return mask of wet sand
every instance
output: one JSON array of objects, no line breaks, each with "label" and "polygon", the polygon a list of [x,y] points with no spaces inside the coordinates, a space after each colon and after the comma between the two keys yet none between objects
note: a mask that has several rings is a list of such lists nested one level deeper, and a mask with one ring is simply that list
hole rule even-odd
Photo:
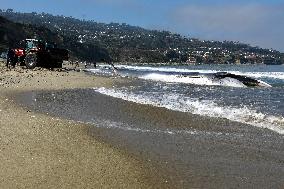
[{"label": "wet sand", "polygon": [[30,70],[26,70],[18,68],[11,70],[6,70],[4,63],[0,61],[0,168],[0,188],[172,188],[171,184],[159,175],[159,170],[146,165],[139,159],[121,150],[101,141],[90,135],[90,125],[76,122],[55,116],[39,113],[25,107],[20,107],[11,97],[29,91],[61,90],[64,89],[87,88],[97,86],[108,86],[112,85],[113,79],[104,79],[87,75],[81,72],[61,70],[53,71],[42,69]]},{"label": "wet sand", "polygon": [[107,143],[116,148],[121,149],[130,154],[158,166],[162,170],[158,173],[169,182],[177,184],[175,188],[284,188],[284,143],[283,136],[269,130],[229,121],[225,119],[208,118],[195,115],[167,110],[168,109],[133,103],[99,94],[92,89],[78,89],[57,91],[28,93],[23,97],[25,105],[38,112],[49,113],[66,118],[92,124],[89,134],[95,138]]}]

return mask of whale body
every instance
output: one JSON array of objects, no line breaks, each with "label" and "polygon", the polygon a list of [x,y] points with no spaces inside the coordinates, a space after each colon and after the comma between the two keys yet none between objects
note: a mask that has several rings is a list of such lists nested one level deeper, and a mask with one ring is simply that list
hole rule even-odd
[{"label": "whale body", "polygon": [[243,83],[245,86],[250,87],[270,87],[272,86],[262,81],[249,77],[241,75],[238,75],[226,72],[216,72],[218,73],[214,73],[213,76],[216,80],[217,79],[232,78],[235,79]]},{"label": "whale body", "polygon": [[226,85],[226,83],[230,82],[231,84],[233,83],[236,84],[232,86],[237,86],[242,87],[240,86],[247,87],[270,87],[272,86],[260,80],[255,79],[247,76],[242,75],[238,75],[227,72],[206,73],[204,73],[194,72],[192,73],[184,73],[179,77],[186,77],[194,79],[203,78],[205,78],[213,83],[218,83],[222,85]]}]

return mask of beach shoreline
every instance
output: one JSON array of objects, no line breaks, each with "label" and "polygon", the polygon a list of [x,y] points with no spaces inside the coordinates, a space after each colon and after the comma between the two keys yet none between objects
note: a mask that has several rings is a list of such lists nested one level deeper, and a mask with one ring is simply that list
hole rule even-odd
[{"label": "beach shoreline", "polygon": [[1,151],[0,162],[1,169],[0,174],[1,178],[0,185],[1,188],[171,188],[168,182],[159,177],[158,171],[145,166],[142,161],[118,149],[116,149],[105,143],[99,142],[89,134],[89,125],[44,114],[34,112],[24,107],[19,106],[12,97],[17,94],[30,91],[60,90],[64,89],[87,88],[97,86],[112,86],[113,79],[102,78],[91,76],[79,71],[52,71],[43,69],[33,70],[28,70],[17,68],[15,70],[7,71],[2,62],[1,66],[0,97],[0,137],[1,141],[0,146]]},{"label": "beach shoreline", "polygon": [[213,118],[188,113],[169,110],[165,108],[131,102],[95,92],[97,88],[108,88],[131,85],[131,79],[127,80],[116,77],[100,77],[77,70],[70,71],[66,70],[49,71],[44,69],[34,70],[27,70],[18,69],[2,73],[0,97],[0,116],[2,135],[0,136],[6,143],[2,144],[3,152],[2,156],[3,169],[0,175],[3,179],[0,186],[23,187],[33,188],[36,186],[58,188],[82,187],[93,188],[252,188],[281,188],[283,184],[283,158],[284,154],[283,145],[283,136],[270,130],[239,123],[220,118]]},{"label": "beach shoreline", "polygon": [[159,173],[169,182],[179,184],[176,188],[281,188],[283,181],[283,175],[278,173],[283,172],[283,137],[275,132],[223,119],[206,117],[168,110],[164,108],[130,102],[100,94],[93,89],[73,89],[69,90],[27,93],[29,100],[24,99],[25,105],[37,112],[50,113],[68,119],[75,120],[93,125],[90,129],[89,134],[100,141],[110,144],[114,148],[120,149],[136,157],[141,158],[145,162],[149,161],[161,169]]}]

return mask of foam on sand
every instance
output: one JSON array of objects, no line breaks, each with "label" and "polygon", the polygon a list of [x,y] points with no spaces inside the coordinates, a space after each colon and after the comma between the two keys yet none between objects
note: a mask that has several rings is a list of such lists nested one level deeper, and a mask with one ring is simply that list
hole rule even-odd
[{"label": "foam on sand", "polygon": [[141,104],[147,104],[159,107],[163,107],[171,110],[185,112],[189,112],[193,114],[203,115],[205,116],[221,118],[225,118],[229,120],[247,124],[258,127],[262,128],[266,128],[274,131],[281,134],[284,134],[284,118],[280,116],[267,115],[263,113],[249,108],[245,106],[239,108],[228,106],[221,106],[211,100],[201,100],[190,98],[183,97],[177,94],[166,94],[157,96],[153,96],[153,94],[149,94],[145,92],[144,94],[135,94],[126,90],[118,89],[95,88],[96,92],[117,98]]}]

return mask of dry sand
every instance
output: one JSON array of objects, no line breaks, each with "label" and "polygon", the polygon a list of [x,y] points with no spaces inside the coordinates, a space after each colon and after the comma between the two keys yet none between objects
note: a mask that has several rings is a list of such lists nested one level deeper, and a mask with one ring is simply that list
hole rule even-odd
[{"label": "dry sand", "polygon": [[33,70],[27,70],[19,68],[12,70],[7,70],[4,66],[4,62],[0,62],[0,168],[0,188],[171,188],[170,184],[158,176],[156,169],[147,167],[139,160],[106,144],[101,143],[89,135],[90,125],[80,124],[73,121],[56,118],[47,115],[35,113],[17,105],[11,97],[17,93],[33,90],[54,90],[78,88],[84,88],[98,86],[108,86],[112,84],[112,79],[105,79],[87,75],[81,72],[73,71],[51,71],[43,69]]}]

